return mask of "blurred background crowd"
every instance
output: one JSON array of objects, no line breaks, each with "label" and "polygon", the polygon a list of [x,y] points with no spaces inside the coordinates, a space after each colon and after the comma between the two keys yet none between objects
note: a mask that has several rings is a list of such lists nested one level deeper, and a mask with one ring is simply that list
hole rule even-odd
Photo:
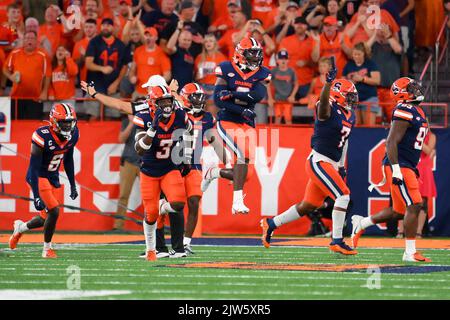
[{"label": "blurred background crowd", "polygon": [[268,90],[267,99],[256,108],[258,123],[312,123],[313,109],[325,80],[325,75],[330,66],[330,57],[335,56],[340,76],[355,81],[361,103],[357,111],[357,124],[374,125],[388,122],[393,106],[389,98],[389,89],[393,81],[401,76],[417,77],[434,45],[441,26],[450,11],[450,0],[163,0],[0,0],[0,61],[3,68],[0,79],[0,95],[12,97],[11,108],[14,119],[37,119],[45,117],[54,101],[73,102],[80,119],[118,119],[119,114],[104,109],[95,102],[85,98],[78,85],[81,80],[94,81],[98,91],[126,99],[135,99],[147,93],[141,86],[151,75],[160,74],[168,81],[175,78],[181,86],[194,80],[202,85],[209,97],[208,111],[216,111],[211,97],[216,79],[214,73],[216,65],[232,58],[236,44],[245,36],[252,36],[260,42],[264,49],[264,65],[272,70],[273,81]]}]

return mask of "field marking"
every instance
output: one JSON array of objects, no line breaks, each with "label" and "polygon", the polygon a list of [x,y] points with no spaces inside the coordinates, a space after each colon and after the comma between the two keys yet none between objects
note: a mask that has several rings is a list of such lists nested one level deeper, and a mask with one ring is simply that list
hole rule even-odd
[{"label": "field marking", "polygon": [[26,290],[6,289],[4,290],[0,290],[0,300],[40,300],[71,299],[82,298],[97,297],[119,295],[127,295],[133,293],[129,290],[37,290],[33,289],[31,290]]}]

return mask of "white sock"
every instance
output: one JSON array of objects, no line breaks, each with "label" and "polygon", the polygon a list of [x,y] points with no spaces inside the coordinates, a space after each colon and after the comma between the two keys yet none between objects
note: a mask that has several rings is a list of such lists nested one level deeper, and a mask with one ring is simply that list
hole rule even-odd
[{"label": "white sock", "polygon": [[243,192],[242,190],[238,190],[233,192],[233,202],[242,201],[243,199]]},{"label": "white sock", "polygon": [[48,250],[52,248],[52,244],[50,241],[49,243],[45,242],[44,243],[44,250]]},{"label": "white sock", "polygon": [[225,168],[228,169],[232,169],[232,164],[229,162],[228,161],[225,165]]},{"label": "white sock", "polygon": [[343,238],[343,228],[345,220],[345,217],[346,213],[342,211],[334,209],[333,208],[332,215],[332,235],[333,239],[336,239]]},{"label": "white sock", "polygon": [[363,229],[365,229],[375,224],[374,223],[371,218],[372,217],[366,217],[362,219],[360,223],[361,223],[362,230]]},{"label": "white sock", "polygon": [[190,245],[191,241],[191,238],[187,237],[184,237],[183,244],[186,245]]},{"label": "white sock", "polygon": [[147,224],[144,218],[143,224],[144,236],[145,234],[146,251],[156,250],[155,249],[156,245],[155,241],[156,235],[156,222],[152,224]]},{"label": "white sock", "polygon": [[21,223],[18,228],[18,232],[21,233],[23,233],[29,230],[29,228],[28,228],[26,223]]},{"label": "white sock", "polygon": [[273,218],[274,224],[278,227],[282,225],[296,220],[300,218],[300,216],[298,212],[297,213],[296,205],[293,205],[287,210],[279,215],[278,215]]},{"label": "white sock", "polygon": [[408,255],[416,253],[415,239],[406,239],[406,247],[405,245],[406,254],[408,254]]},{"label": "white sock", "polygon": [[164,203],[161,207],[161,212],[162,214],[171,213],[178,212],[172,208],[169,202]]}]

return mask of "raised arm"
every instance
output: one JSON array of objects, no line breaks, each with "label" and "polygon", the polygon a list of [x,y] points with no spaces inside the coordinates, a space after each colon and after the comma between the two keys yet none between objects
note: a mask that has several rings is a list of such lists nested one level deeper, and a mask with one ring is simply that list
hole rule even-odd
[{"label": "raised arm", "polygon": [[95,89],[94,84],[89,84],[82,80],[80,84],[82,90],[86,92],[90,96],[98,101],[107,107],[117,110],[121,112],[129,114],[133,114],[132,106],[130,102],[126,102],[116,98],[110,97],[101,93],[97,92]]},{"label": "raised arm", "polygon": [[323,88],[321,92],[319,103],[317,110],[317,116],[319,120],[327,120],[330,116],[331,112],[330,101],[329,103],[331,85],[336,77],[337,71],[335,64],[335,58],[331,56],[331,67],[330,71],[326,74],[326,83]]}]

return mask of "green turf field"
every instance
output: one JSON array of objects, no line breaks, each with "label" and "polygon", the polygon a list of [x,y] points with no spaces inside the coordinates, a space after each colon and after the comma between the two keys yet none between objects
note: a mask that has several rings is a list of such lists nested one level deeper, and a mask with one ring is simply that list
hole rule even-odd
[{"label": "green turf field", "polygon": [[[30,298],[121,299],[388,299],[450,299],[450,259],[448,250],[426,250],[426,254],[434,261],[426,265],[406,265],[401,262],[402,249],[372,249],[360,248],[358,256],[346,257],[330,253],[327,248],[285,247],[273,247],[268,249],[252,246],[193,246],[197,254],[181,259],[161,259],[156,262],[148,262],[137,257],[143,250],[143,245],[100,245],[60,246],[58,251],[59,259],[47,260],[40,258],[42,245],[21,245],[16,252],[3,251],[0,255],[0,298],[4,299],[18,294]],[[358,269],[345,272],[321,271],[263,270],[259,268],[289,268],[293,265],[312,269],[316,266],[333,269],[343,265],[354,265]],[[366,265],[397,265],[394,269],[402,273],[382,273],[378,276],[367,272]],[[188,264],[217,262],[218,267],[223,262],[240,262],[231,265],[232,269],[204,267],[174,267],[173,264]],[[430,272],[434,266],[444,266],[445,271]],[[379,282],[380,288],[368,289],[367,284],[374,287]],[[241,265],[252,269],[239,269]],[[76,290],[78,282],[82,291]]]}]

